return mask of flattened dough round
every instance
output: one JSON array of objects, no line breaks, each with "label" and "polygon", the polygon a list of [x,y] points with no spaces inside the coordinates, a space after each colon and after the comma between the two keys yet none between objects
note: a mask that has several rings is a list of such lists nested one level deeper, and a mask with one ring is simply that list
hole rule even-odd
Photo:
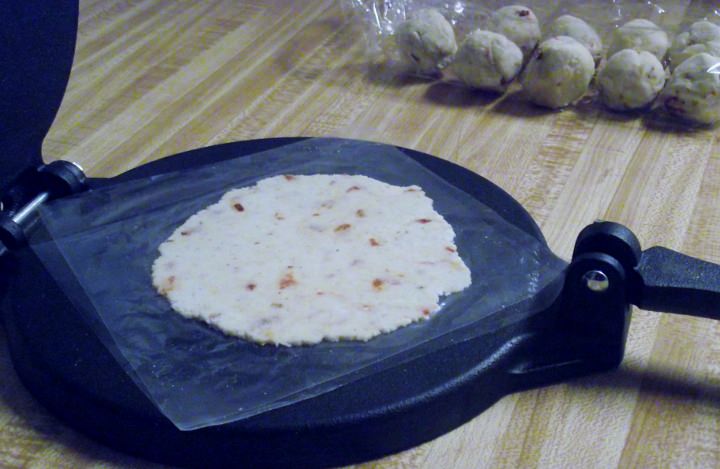
[{"label": "flattened dough round", "polygon": [[152,270],[153,284],[160,293],[168,298],[174,310],[187,317],[200,319],[227,333],[261,343],[292,345],[317,343],[326,340],[365,340],[428,317],[438,310],[440,296],[464,290],[471,282],[470,272],[458,254],[452,227],[433,209],[431,201],[418,186],[398,187],[360,175],[287,175],[263,179],[253,186],[230,191],[217,203],[193,215],[162,244]]}]

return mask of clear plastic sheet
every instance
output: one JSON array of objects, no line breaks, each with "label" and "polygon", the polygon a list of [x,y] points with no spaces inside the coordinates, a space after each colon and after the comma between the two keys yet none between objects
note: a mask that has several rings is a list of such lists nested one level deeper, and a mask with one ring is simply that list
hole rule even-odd
[{"label": "clear plastic sheet", "polygon": [[[446,60],[449,64],[440,75],[419,71],[411,61],[401,53],[395,39],[395,33],[400,25],[421,9],[432,8],[440,12],[453,27],[458,47],[468,34],[477,29],[489,29],[491,14],[503,6],[522,5],[531,9],[537,16],[542,34],[541,41],[550,38],[550,24],[560,16],[569,14],[582,19],[595,29],[603,43],[602,58],[596,57],[596,73],[603,68],[615,30],[629,21],[636,19],[645,19],[654,23],[667,33],[672,46],[672,40],[696,22],[706,20],[720,26],[720,6],[716,1],[668,0],[643,1],[635,0],[522,0],[449,1],[439,0],[344,0],[344,6],[353,20],[361,24],[365,33],[369,73],[375,73],[380,65],[383,74],[389,70],[399,76],[416,75],[431,82],[440,79],[457,86],[470,86],[459,79],[453,68],[452,59]],[[672,104],[677,100],[671,99],[671,106],[664,105],[669,96],[667,87],[650,105],[633,111],[653,111],[662,119],[669,119],[682,125],[715,124],[720,118],[720,109],[711,119],[694,117],[692,109],[678,111]],[[720,100],[714,99],[720,87],[720,52],[714,53],[720,45],[707,48],[717,59],[716,65],[707,68],[706,72],[713,75],[699,85],[705,92],[678,93],[679,100],[703,100],[715,107],[720,106]],[[578,99],[575,104],[603,106],[598,92],[598,81],[593,81],[583,99]],[[669,85],[673,70],[678,64],[671,64],[669,54],[660,61],[666,69]],[[517,78],[506,93],[513,93],[522,89]]]},{"label": "clear plastic sheet", "polygon": [[[349,382],[472,337],[478,337],[525,318],[547,306],[537,299],[538,293],[559,278],[566,264],[554,256],[545,245],[514,226],[477,200],[442,179],[395,148],[378,144],[340,140],[309,140],[261,153],[187,170],[112,185],[53,202],[41,209],[41,220],[50,238],[30,240],[32,247],[124,369],[159,409],[181,430],[189,430],[243,419],[328,392]],[[265,177],[286,174],[360,173],[396,185],[419,184],[434,201],[435,208],[454,226],[459,252],[472,271],[473,283],[467,290],[445,298],[442,310],[431,318],[366,342],[350,341],[298,347],[262,346],[232,337],[173,312],[167,300],[155,292],[151,282],[151,268],[159,246],[187,217],[218,200],[228,189],[250,185]]]}]

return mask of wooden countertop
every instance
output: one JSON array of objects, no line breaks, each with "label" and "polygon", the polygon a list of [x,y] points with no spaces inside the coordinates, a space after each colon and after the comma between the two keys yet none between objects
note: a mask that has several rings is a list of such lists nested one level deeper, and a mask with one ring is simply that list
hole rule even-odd
[{"label": "wooden countertop", "polygon": [[[145,162],[189,149],[230,141],[273,136],[342,136],[385,142],[421,150],[463,165],[494,181],[518,199],[539,222],[553,250],[567,259],[578,231],[599,217],[631,226],[645,246],[659,244],[720,263],[720,143],[717,130],[682,132],[656,120],[614,115],[590,106],[554,113],[531,107],[514,95],[501,100],[456,87],[394,77],[388,69],[366,67],[361,30],[342,14],[337,1],[243,0],[172,1],[142,0],[85,0],[81,2],[79,38],[71,80],[62,108],[43,147],[48,159],[62,158],[77,161],[93,176],[112,176]],[[506,397],[466,425],[428,444],[365,466],[383,468],[406,467],[707,467],[720,465],[720,322],[635,310],[625,360],[619,371]],[[60,424],[33,400],[15,377],[7,352],[5,332],[0,331],[0,467],[152,467],[146,463],[100,446]]]}]

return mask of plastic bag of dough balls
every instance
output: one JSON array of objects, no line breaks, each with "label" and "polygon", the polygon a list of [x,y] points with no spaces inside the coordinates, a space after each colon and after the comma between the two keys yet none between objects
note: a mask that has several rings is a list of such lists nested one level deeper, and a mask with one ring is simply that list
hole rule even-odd
[{"label": "plastic bag of dough balls", "polygon": [[641,19],[635,19],[626,23],[614,31],[612,37],[612,41],[608,51],[608,57],[624,49],[631,49],[647,51],[655,55],[661,62],[665,56],[670,45],[668,35],[660,28],[649,20]]},{"label": "plastic bag of dough balls", "polygon": [[396,44],[404,57],[413,65],[416,71],[422,74],[434,75],[449,64],[457,48],[453,27],[437,9],[428,8],[414,12],[409,19],[398,26],[395,35]]},{"label": "plastic bag of dough balls", "polygon": [[535,104],[554,109],[564,107],[580,99],[587,91],[595,71],[595,64],[592,56],[588,50],[576,40],[567,36],[560,36],[542,41],[521,76],[521,83],[529,99]]},{"label": "plastic bag of dough balls", "polygon": [[541,37],[541,32],[538,20],[533,11],[526,7],[521,5],[511,5],[499,9],[491,14],[488,26],[489,30],[503,35],[515,43],[521,50],[525,58],[529,57],[537,45]]},{"label": "plastic bag of dough balls", "polygon": [[713,124],[720,120],[720,58],[704,53],[700,53],[686,60],[676,67],[661,97],[663,103],[668,112],[685,120],[702,124]]},{"label": "plastic bag of dough balls", "polygon": [[501,92],[505,90],[509,84],[519,73],[523,62],[523,55],[519,47],[503,35],[489,31],[475,30],[467,36],[458,49],[451,67],[459,79],[469,86],[483,90]]},{"label": "plastic bag of dough balls", "polygon": [[602,102],[611,109],[621,111],[641,109],[650,105],[662,90],[666,80],[666,73],[660,61],[652,54],[646,51],[637,51],[633,49],[624,49],[611,56],[599,73],[597,81]]},{"label": "plastic bag of dough balls", "polygon": [[568,36],[575,39],[586,47],[593,57],[596,63],[600,61],[602,54],[603,45],[600,37],[593,27],[583,20],[571,15],[562,15],[554,20],[551,24],[549,29],[548,36]]},{"label": "plastic bag of dough balls", "polygon": [[714,24],[708,21],[699,21],[692,24],[688,30],[676,36],[672,43],[669,53],[670,65],[673,68],[694,55],[705,52],[711,55],[720,56],[720,26]]}]

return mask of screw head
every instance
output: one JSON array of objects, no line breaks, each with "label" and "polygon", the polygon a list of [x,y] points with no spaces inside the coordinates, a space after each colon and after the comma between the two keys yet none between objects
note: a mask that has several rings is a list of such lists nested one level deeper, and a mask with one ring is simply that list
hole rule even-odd
[{"label": "screw head", "polygon": [[585,283],[586,287],[590,290],[594,292],[599,293],[606,291],[609,287],[609,280],[606,274],[599,270],[592,270],[585,273],[582,278]]}]

